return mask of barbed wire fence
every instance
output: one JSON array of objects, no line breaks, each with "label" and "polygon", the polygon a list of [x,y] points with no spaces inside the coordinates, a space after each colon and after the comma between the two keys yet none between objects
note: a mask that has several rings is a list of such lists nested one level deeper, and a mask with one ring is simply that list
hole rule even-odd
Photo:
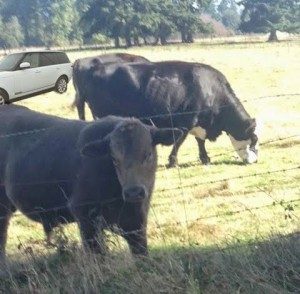
[{"label": "barbed wire fence", "polygon": [[[277,169],[230,177],[226,177],[215,180],[198,182],[189,184],[183,184],[184,179],[183,178],[180,171],[181,167],[177,165],[177,171],[180,183],[179,187],[175,187],[160,189],[156,189],[154,193],[165,193],[180,189],[183,200],[177,203],[178,205],[182,204],[184,209],[185,219],[184,221],[179,221],[160,223],[155,210],[156,208],[169,205],[165,203],[154,203],[150,205],[150,208],[154,217],[154,227],[160,231],[164,240],[163,229],[169,227],[183,225],[186,227],[188,239],[190,244],[189,228],[189,224],[202,220],[239,215],[246,212],[266,209],[277,206],[282,207],[287,214],[287,218],[300,218],[293,211],[293,205],[298,205],[300,198],[294,199],[287,201],[283,200],[279,201],[274,198],[271,193],[259,187],[256,187],[273,201],[271,204],[266,204],[249,208],[244,208],[223,213],[207,215],[196,218],[189,219],[188,216],[185,197],[183,191],[185,189],[197,188],[205,185],[209,185],[218,183],[222,183],[233,180],[240,180],[252,177],[260,177],[273,174],[294,172],[300,169],[300,162],[296,162],[293,166],[281,169]],[[42,129],[26,130],[26,131],[0,135],[0,140],[13,138],[19,136],[37,135],[54,129],[55,128],[40,128]],[[21,185],[21,186],[50,184],[57,185],[64,183],[71,182],[71,180],[65,179],[59,179],[61,180],[44,181],[38,182],[14,183],[14,185]],[[295,134],[290,134],[284,137],[280,136],[260,143],[260,146],[264,146],[286,140],[294,139],[300,137],[299,133]],[[36,209],[30,212],[27,212],[26,215],[42,214],[48,212],[53,212],[68,208],[67,204],[62,206],[53,207],[50,209]],[[249,102],[255,100],[265,99],[269,98],[290,97],[300,96],[300,93],[294,93],[290,94],[284,94],[269,96],[264,96],[241,102]],[[105,205],[120,199],[118,198],[113,198],[106,201],[92,201],[80,204],[82,206],[97,204]],[[170,117],[172,121],[173,114],[169,113],[146,117],[142,119],[149,119],[159,117]],[[237,151],[233,150],[212,155],[211,158],[215,158],[227,155]],[[180,113],[176,113],[173,115],[184,115],[194,113],[192,112],[184,112]],[[22,213],[16,213],[12,216],[15,218],[22,217]],[[5,185],[0,182],[0,187]],[[191,165],[186,165],[187,167]]]}]

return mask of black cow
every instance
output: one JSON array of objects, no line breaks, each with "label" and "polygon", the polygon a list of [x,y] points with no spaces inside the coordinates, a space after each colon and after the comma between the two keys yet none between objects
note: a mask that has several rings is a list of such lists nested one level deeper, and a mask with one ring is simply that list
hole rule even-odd
[{"label": "black cow", "polygon": [[205,64],[170,61],[165,62],[147,63],[105,64],[100,66],[96,69],[90,68],[89,73],[79,82],[75,81],[78,89],[85,84],[85,89],[89,89],[84,99],[88,104],[94,116],[100,118],[107,115],[134,116],[140,118],[150,118],[155,125],[161,127],[168,127],[173,126],[185,130],[184,135],[176,143],[169,157],[169,165],[174,166],[177,161],[177,152],[188,133],[194,134],[198,143],[200,159],[204,165],[210,162],[205,147],[205,139],[214,140],[224,131],[228,134],[235,148],[242,160],[248,163],[257,162],[257,147],[258,139],[256,133],[256,124],[255,119],[251,119],[232,89],[229,83],[223,74],[215,69]]},{"label": "black cow", "polygon": [[18,209],[29,218],[42,224],[49,239],[53,228],[62,223],[77,221],[80,229],[84,245],[95,251],[101,251],[101,247],[95,238],[97,233],[114,225],[118,226],[121,234],[128,242],[133,254],[147,254],[147,243],[146,232],[148,208],[153,188],[157,163],[157,155],[155,146],[159,144],[172,145],[173,139],[183,135],[179,129],[160,129],[148,126],[133,118],[122,118],[110,116],[95,122],[88,123],[83,121],[69,120],[34,112],[24,107],[9,105],[0,109],[0,259],[4,260],[4,255],[8,222],[14,211]]},{"label": "black cow", "polygon": [[103,64],[121,63],[142,62],[146,63],[151,62],[145,58],[141,56],[131,54],[123,53],[116,53],[114,54],[106,54],[93,57],[82,58],[75,61],[73,67],[73,82],[76,93],[75,98],[73,105],[77,107],[79,118],[85,121],[85,107],[86,97],[90,97],[92,94],[91,89],[87,83],[86,84],[87,79],[93,79],[93,74],[102,68]]}]

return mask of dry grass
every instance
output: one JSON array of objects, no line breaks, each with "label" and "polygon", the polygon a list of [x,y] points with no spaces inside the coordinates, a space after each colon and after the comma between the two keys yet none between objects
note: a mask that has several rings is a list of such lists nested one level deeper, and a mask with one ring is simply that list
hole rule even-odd
[{"label": "dry grass", "polygon": [[[8,253],[12,262],[12,277],[1,284],[0,288],[3,292],[66,293],[158,293],[278,293],[299,292],[300,258],[299,246],[300,208],[299,170],[235,179],[229,178],[300,166],[300,136],[261,146],[259,163],[249,166],[240,165],[235,158],[228,138],[223,134],[216,143],[208,143],[207,148],[214,163],[207,167],[199,164],[195,140],[191,137],[184,143],[179,155],[180,167],[168,171],[165,166],[170,148],[159,148],[159,166],[156,185],[149,217],[149,230],[150,258],[133,262],[122,239],[110,236],[111,253],[105,258],[84,255],[80,250],[78,233],[75,224],[64,227],[68,242],[64,251],[45,248],[41,226],[21,217],[14,218],[9,231]],[[289,96],[254,100],[258,97],[284,94],[299,93],[300,43],[296,41],[273,44],[255,42],[251,44],[211,45],[195,44],[191,46],[177,45],[162,47],[148,47],[129,49],[131,53],[140,54],[152,60],[176,59],[210,64],[222,71],[227,77],[241,100],[250,100],[244,105],[251,114],[264,122],[260,138],[261,142],[300,134],[300,96]],[[69,118],[76,118],[76,112],[69,107],[75,94],[72,85],[63,97],[51,92],[19,103],[36,110]],[[91,52],[70,53],[71,59],[104,53],[95,51]]]},{"label": "dry grass", "polygon": [[153,250],[151,257],[135,260],[126,252],[112,251],[105,257],[94,255],[81,251],[76,245],[69,244],[63,249],[38,255],[27,249],[22,254],[22,260],[15,261],[10,270],[11,276],[0,284],[0,290],[4,293],[119,293],[236,293],[298,293],[300,285],[300,266],[299,262],[300,250],[300,234],[284,236],[275,236],[266,241],[240,245],[228,245],[226,249],[214,248],[203,248],[196,245],[172,247],[168,246],[158,247]]}]

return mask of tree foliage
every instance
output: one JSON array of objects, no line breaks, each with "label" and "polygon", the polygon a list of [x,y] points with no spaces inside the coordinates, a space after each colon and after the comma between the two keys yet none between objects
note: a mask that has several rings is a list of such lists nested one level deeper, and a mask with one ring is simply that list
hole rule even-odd
[{"label": "tree foliage", "polygon": [[179,1],[173,0],[166,0],[162,1],[156,0],[130,0],[126,1],[116,0],[95,0],[90,2],[89,6],[82,19],[88,36],[89,35],[100,32],[114,39],[117,47],[120,45],[120,38],[125,38],[127,46],[132,46],[132,39],[135,44],[139,45],[139,36],[147,43],[147,37],[154,37],[156,41],[160,40],[162,44],[166,43],[169,36],[175,31],[179,31],[182,35],[182,42],[193,42],[193,34],[199,31],[205,31],[206,27],[200,20],[200,14],[201,8],[208,4],[209,0],[196,1],[192,0],[183,0]]},{"label": "tree foliage", "polygon": [[2,32],[0,36],[0,47],[9,48],[14,47],[12,48],[18,47],[22,45],[24,41],[24,37],[21,26],[16,16],[12,16],[7,22],[3,22],[0,18],[0,31]]},{"label": "tree foliage", "polygon": [[276,31],[278,30],[292,33],[300,31],[300,0],[244,0],[239,3],[245,7],[242,13],[240,29],[244,32],[248,32],[265,33],[269,32],[270,34],[269,41],[276,41],[277,39]]},{"label": "tree foliage", "polygon": [[238,11],[237,6],[234,0],[222,0],[219,5],[217,9],[220,16],[220,19],[223,24],[227,27],[234,30],[237,30],[239,26],[240,22],[240,15]]},{"label": "tree foliage", "polygon": [[[66,0],[62,1],[58,0],[11,0],[9,1],[0,1],[0,15],[2,15],[3,23],[13,20],[16,27],[18,22],[20,26],[17,36],[14,37],[18,40],[19,45],[34,46],[47,45],[45,46],[56,45],[65,45],[80,40],[82,34],[78,27],[80,16],[76,8],[77,0]],[[7,47],[12,47],[18,44],[17,43],[5,42]],[[15,32],[11,32],[11,37],[12,39]]]},{"label": "tree foliage", "polygon": [[235,0],[226,0],[216,1],[217,0],[210,2],[210,3],[206,9],[205,12],[215,19],[216,20],[222,22],[223,25],[233,30],[238,30],[240,22],[240,14],[238,10],[238,7]]},{"label": "tree foliage", "polygon": [[198,32],[207,32],[209,27],[201,21],[200,15],[204,8],[212,1],[210,0],[105,0],[12,0],[8,1],[0,0],[1,32],[0,43],[1,47],[30,46],[62,46],[70,44],[77,44],[83,42],[102,42],[100,36],[113,39],[117,48],[125,41],[126,46],[140,45],[141,40],[145,43],[154,42],[166,43],[171,34],[179,32],[182,38],[182,42],[193,42],[194,34]]}]

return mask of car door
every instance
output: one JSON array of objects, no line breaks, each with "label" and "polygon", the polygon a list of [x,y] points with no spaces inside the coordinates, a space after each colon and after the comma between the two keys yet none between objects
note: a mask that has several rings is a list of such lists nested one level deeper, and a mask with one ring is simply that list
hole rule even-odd
[{"label": "car door", "polygon": [[32,53],[27,53],[21,61],[20,64],[24,62],[29,62],[31,67],[22,69],[18,66],[14,72],[14,77],[15,93],[15,97],[22,96],[36,92],[40,90],[42,86],[41,71],[39,68],[39,53],[36,52]]},{"label": "car door", "polygon": [[44,89],[46,89],[54,87],[58,77],[59,67],[57,57],[55,52],[43,52],[41,53],[40,54],[40,61],[41,77],[43,81],[43,85]]}]

